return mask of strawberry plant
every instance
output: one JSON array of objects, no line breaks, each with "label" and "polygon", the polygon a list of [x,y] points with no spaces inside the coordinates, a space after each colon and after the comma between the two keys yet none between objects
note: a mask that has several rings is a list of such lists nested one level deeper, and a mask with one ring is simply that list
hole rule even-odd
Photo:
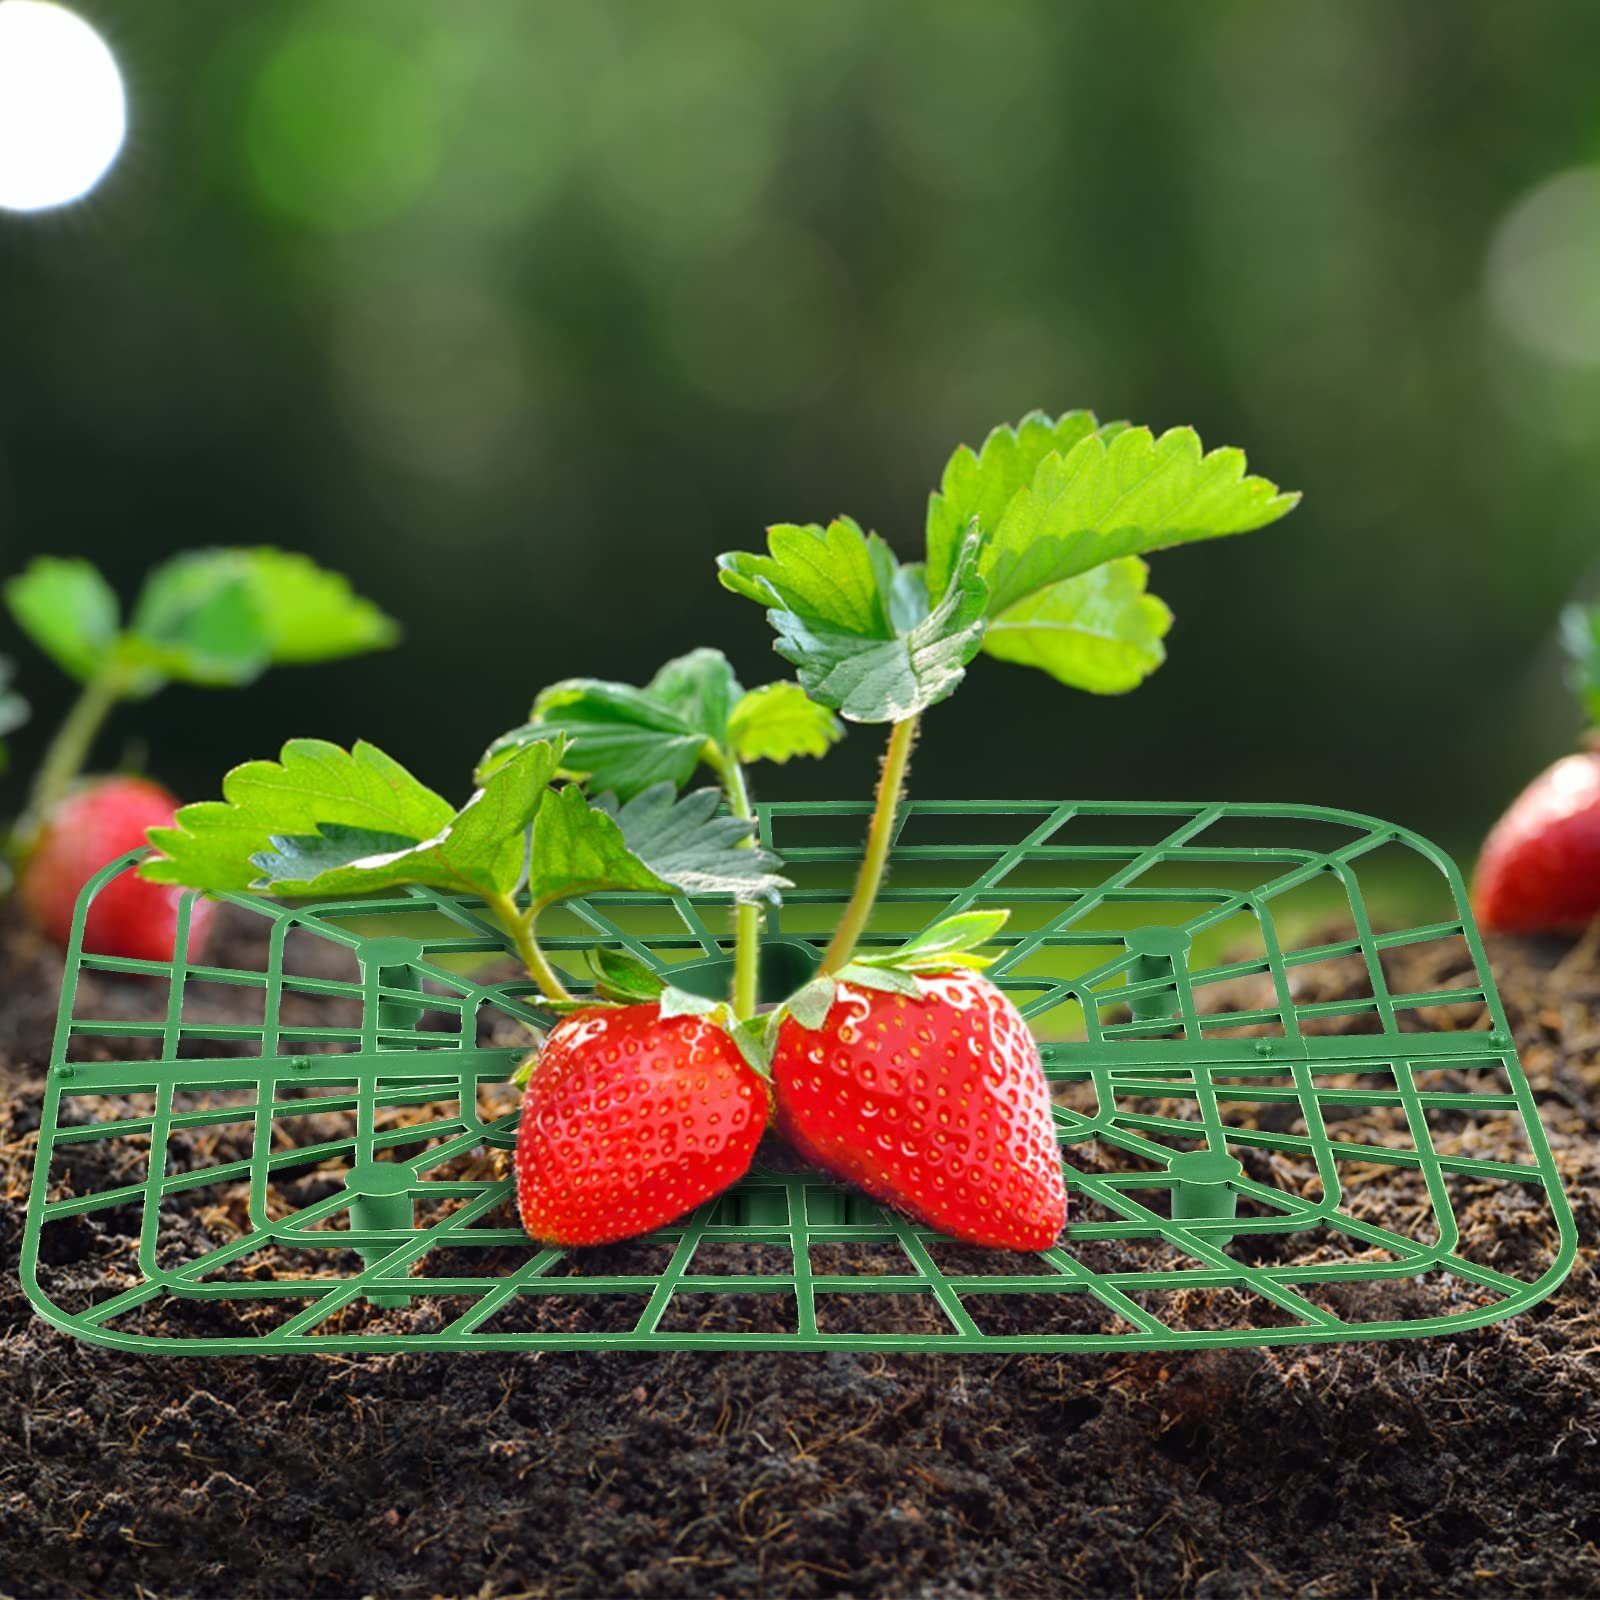
[{"label": "strawberry plant", "polygon": [[1480,857],[1473,887],[1474,913],[1485,930],[1506,933],[1575,932],[1600,917],[1600,608],[1571,607],[1562,618],[1562,635],[1571,661],[1571,682],[1588,723],[1584,749],[1557,760],[1528,785],[1490,832]]},{"label": "strawberry plant", "polygon": [[805,692],[849,721],[889,725],[887,747],[855,887],[814,982],[791,1002],[772,1039],[779,1125],[819,1164],[962,1238],[1027,1247],[1059,1230],[1066,1208],[1059,1161],[1040,1142],[1048,1130],[1048,1099],[1039,1058],[1020,1015],[999,990],[962,970],[980,963],[972,951],[998,929],[977,918],[956,919],[908,946],[911,962],[876,970],[855,956],[881,884],[921,717],[955,691],[978,653],[1042,670],[1065,685],[1097,693],[1126,693],[1162,664],[1172,613],[1147,590],[1147,552],[1265,527],[1291,510],[1300,498],[1246,472],[1242,451],[1203,451],[1197,434],[1181,427],[1159,436],[1079,410],[1053,420],[1039,412],[991,432],[980,451],[958,448],[928,502],[924,560],[902,564],[884,540],[843,516],[828,524],[769,528],[766,553],[730,552],[718,562],[724,586],[762,605]]},{"label": "strawberry plant", "polygon": [[[118,704],[145,700],[170,683],[227,688],[247,684],[273,665],[315,662],[387,646],[397,638],[397,626],[372,603],[355,595],[346,580],[295,554],[264,548],[183,553],[150,571],[127,618],[114,591],[92,564],[80,559],[40,557],[4,586],[4,599],[18,625],[39,649],[80,685],[79,696],[49,744],[32,780],[24,810],[11,832],[7,854],[19,868],[21,900],[42,932],[65,944],[78,890],[105,863],[145,842],[147,828],[171,821],[177,802],[164,788],[140,777],[114,776],[82,781],[96,738]],[[103,954],[163,960],[173,952],[177,895],[133,880],[115,885],[96,901],[85,929],[86,946]],[[5,693],[0,674],[0,735],[16,725],[21,703]],[[193,947],[203,944],[211,907],[200,903],[190,920]]]},{"label": "strawberry plant", "polygon": [[[670,662],[644,687],[591,678],[563,680],[537,695],[526,723],[491,742],[458,809],[373,745],[290,741],[277,761],[250,762],[226,776],[221,801],[188,806],[149,836],[157,851],[139,870],[151,884],[301,898],[427,885],[476,899],[560,1020],[528,1065],[515,1172],[523,1222],[536,1237],[571,1245],[619,1238],[669,1222],[741,1177],[769,1119],[815,1163],[958,1238],[1015,1249],[1042,1249],[1062,1228],[1067,1202],[1040,1056],[1019,1013],[980,969],[1005,913],[970,913],[942,920],[887,955],[858,950],[880,888],[920,719],[957,689],[980,651],[1096,694],[1130,691],[1161,664],[1172,613],[1147,588],[1146,553],[1261,527],[1288,513],[1299,498],[1247,473],[1239,450],[1204,451],[1191,429],[1160,435],[1077,411],[1053,420],[1037,412],[952,457],[928,505],[924,559],[908,563],[851,519],[770,528],[765,552],[722,555],[721,583],[764,607],[797,678],[746,692],[719,651],[700,649]],[[855,887],[813,979],[762,1018],[755,1013],[761,909],[788,888],[780,861],[757,839],[746,765],[826,753],[846,722],[887,724],[888,744]],[[631,956],[595,951],[593,993],[577,998],[540,943],[540,917],[563,899],[616,890],[712,897],[734,907],[732,979],[725,999],[703,999],[671,986]]]}]

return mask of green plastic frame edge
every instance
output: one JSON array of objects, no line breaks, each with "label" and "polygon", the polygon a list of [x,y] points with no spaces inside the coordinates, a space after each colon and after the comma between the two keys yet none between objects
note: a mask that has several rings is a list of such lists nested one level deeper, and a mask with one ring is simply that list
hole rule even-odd
[{"label": "green plastic frame edge", "polygon": [[[432,961],[439,953],[490,952],[504,943],[470,901],[424,891],[309,907],[222,896],[271,920],[272,956],[265,974],[84,955],[81,940],[89,902],[140,853],[110,863],[82,891],[73,925],[20,1257],[21,1284],[40,1316],[73,1336],[127,1352],[204,1355],[425,1350],[632,1349],[1068,1352],[1288,1345],[1447,1334],[1503,1320],[1546,1298],[1569,1272],[1578,1250],[1575,1224],[1452,860],[1420,835],[1358,813],[1311,806],[1178,803],[915,801],[898,818],[893,875],[867,942],[889,945],[953,907],[1063,903],[1038,926],[1001,935],[995,973],[1033,1019],[1061,1004],[1081,1010],[1085,1037],[1041,1044],[1050,1079],[1095,1086],[1098,1111],[1056,1111],[1075,1208],[1095,1199],[1115,1220],[1072,1223],[1059,1246],[1005,1274],[947,1275],[934,1262],[937,1235],[809,1173],[760,1171],[655,1237],[672,1245],[668,1267],[656,1277],[554,1276],[567,1253],[472,1223],[506,1200],[507,1183],[432,1183],[424,1173],[471,1148],[510,1147],[515,1117],[480,1121],[475,1085],[504,1081],[521,1053],[466,1042],[468,1020],[484,1002],[537,1023],[537,997],[525,983],[482,985]],[[56,1306],[40,1282],[41,1238],[48,1225],[112,1206],[139,1206],[140,1282],[73,1313]],[[1460,1256],[1446,1177],[1517,1183],[1541,1194],[1558,1239],[1551,1263],[1529,1282]],[[706,925],[716,902],[602,894],[573,905],[583,930],[547,941],[555,957],[604,942],[665,966],[686,954],[725,960],[728,943]],[[262,1215],[275,1118],[314,1102],[277,1102],[278,1084],[336,1091],[314,1105],[354,1114],[356,1129],[327,1148],[357,1188],[275,1220]],[[769,937],[815,949],[838,905],[858,845],[791,843],[795,824],[865,817],[864,803],[761,804],[761,838],[783,851],[797,880]],[[106,1324],[164,1294],[181,1300],[294,1294],[313,1303],[261,1336],[175,1338],[128,1332]],[[1436,1269],[1497,1298],[1491,1303],[1418,1319],[1348,1321],[1301,1293],[1307,1284],[1410,1278]],[[1362,856],[1388,843],[1411,849],[1443,875],[1455,914],[1420,928],[1375,934],[1356,870]],[[174,1267],[157,1263],[160,1204],[211,1182],[249,1180],[257,1232]],[[1438,1235],[1424,1244],[1341,1211],[1340,1159],[1405,1166],[1423,1175]],[[1335,1008],[1296,1004],[1287,981],[1296,965],[1360,953],[1368,967],[1376,1032],[1305,1036],[1300,1020]],[[477,1331],[516,1296],[545,1293],[636,1294],[647,1302],[631,1332]],[[1129,1331],[986,1335],[967,1309],[966,1296],[1016,1293],[1089,1295]],[[1414,1148],[1345,1147],[1328,1133],[1318,1075],[1390,1071],[1394,1091],[1340,1090],[1347,1100],[1402,1107]],[[672,1331],[658,1327],[673,1296],[770,1292],[795,1296],[796,1332]],[[818,1294],[930,1293],[951,1325],[942,1334],[830,1332],[818,1325]],[[327,1251],[330,1237],[314,1225],[344,1208],[352,1220],[331,1244],[365,1258],[359,1273],[263,1283],[206,1278],[267,1242]],[[1293,1318],[1280,1327],[1173,1328],[1137,1301],[1140,1292],[1229,1287],[1254,1294]],[[50,1198],[51,1162],[68,1143],[128,1135],[151,1140],[145,1181]],[[1518,1163],[1439,1154],[1427,1132],[1430,1109],[1468,1112],[1487,1099],[1520,1119],[1533,1160]],[[1392,1253],[1396,1260],[1254,1267],[1226,1254],[1237,1235],[1322,1226]],[[1269,916],[1272,899],[1330,875],[1347,895],[1353,938],[1285,951]],[[1388,994],[1382,952],[1436,938],[1465,940],[1477,984],[1419,997]],[[77,979],[83,969],[167,980],[164,1018],[143,1024],[75,1019]],[[356,1300],[389,1307],[426,1294],[472,1295],[473,1305],[432,1332],[317,1332],[319,1324]],[[339,1055],[286,1049],[273,1020],[288,989],[361,998],[360,1029],[300,1029],[301,1042],[352,1047]],[[187,1124],[253,1121],[253,1156],[218,1172],[168,1171],[168,1144]],[[1239,1129],[1220,1110],[1251,1071],[1280,1074],[1305,1118],[1306,1135]],[[262,1030],[190,1026],[182,1004],[187,979],[261,986],[268,996]],[[360,987],[286,976],[281,957],[288,928],[313,928],[365,955]],[[1162,1238],[1197,1266],[1096,1275],[1071,1254],[1078,1240]],[[492,1279],[411,1277],[410,1267],[434,1247],[518,1244],[528,1257],[513,1275]],[[1226,1016],[1228,1037],[1209,1038],[1192,996],[1201,984],[1265,975],[1274,980],[1276,1007]],[[697,1248],[722,1241],[787,1245],[793,1264],[786,1274],[718,1276],[690,1272]],[[1324,1190],[1315,1203],[1250,1179],[1233,1152],[1251,1146],[1314,1159]],[[853,1242],[897,1245],[909,1270],[877,1277],[813,1273],[809,1245]],[[1188,970],[1189,940],[1240,914],[1260,921],[1264,956]],[[1341,847],[1207,845],[1206,830],[1290,824],[1350,829]],[[379,1130],[379,1107],[456,1098],[456,1119],[426,1126],[436,1143],[402,1163],[407,1130]],[[1503,1069],[1509,1095],[1432,1094],[1414,1076],[1466,1060]],[[1040,979],[1015,976],[1025,956],[1120,940],[1122,953],[1084,972]],[[133,1092],[154,1095],[152,1116],[101,1123],[62,1120],[62,1100]],[[74,1039],[97,1034],[160,1038],[158,1061],[79,1063],[68,1058]],[[937,819],[988,826],[1015,818],[1020,839],[966,844],[903,842],[909,825]],[[1401,1032],[1399,1016],[1417,1005],[1482,1004],[1488,1032]],[[349,932],[348,920],[436,913],[459,937],[418,942]],[[463,1031],[453,1048],[407,1029],[442,986],[456,990]],[[1276,869],[1253,887],[1218,888],[1203,881],[1140,887],[1154,871]],[[1133,1174],[1080,1172],[1069,1153],[1090,1138],[1147,1161]],[[1119,1111],[1117,1094],[1144,1091],[1194,1102],[1195,1119]],[[257,1057],[180,1058],[186,1040],[242,1035],[261,1046]],[[207,1090],[255,1091],[255,1101],[223,1109],[175,1110],[175,1095]],[[1107,869],[1100,883],[1060,888],[1026,881],[1063,863]],[[1107,845],[1093,839],[1094,822],[1156,824],[1155,842]],[[448,1193],[462,1204],[439,1224],[414,1229],[411,1200]],[[627,914],[642,909],[656,922],[669,909],[681,925],[669,934],[629,932]],[[919,864],[974,872],[957,886],[916,882]],[[1169,1190],[1170,1215],[1137,1198]],[[1070,823],[1090,833],[1063,846],[1052,843]],[[1202,908],[1178,923],[1160,919],[1175,905]],[[1266,1215],[1238,1218],[1238,1199],[1255,1200]],[[187,897],[176,945],[186,946]]]}]

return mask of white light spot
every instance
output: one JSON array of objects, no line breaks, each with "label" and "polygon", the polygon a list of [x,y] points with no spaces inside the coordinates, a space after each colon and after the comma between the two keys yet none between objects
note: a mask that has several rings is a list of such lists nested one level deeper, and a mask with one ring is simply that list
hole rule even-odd
[{"label": "white light spot", "polygon": [[1514,339],[1548,361],[1571,367],[1600,367],[1600,166],[1571,168],[1540,183],[1514,205],[1497,228],[1487,259],[1486,290],[1494,314]]},{"label": "white light spot", "polygon": [[126,105],[123,84],[114,59],[99,35],[82,19],[51,0],[0,0],[0,208],[30,213],[80,199],[97,184],[117,156],[126,133]]}]

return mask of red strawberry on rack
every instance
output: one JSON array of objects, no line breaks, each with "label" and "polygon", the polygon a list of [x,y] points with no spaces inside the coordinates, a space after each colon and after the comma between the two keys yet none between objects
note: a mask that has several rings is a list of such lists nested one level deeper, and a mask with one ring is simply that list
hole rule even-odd
[{"label": "red strawberry on rack", "polygon": [[[84,884],[113,859],[145,845],[147,828],[171,825],[178,801],[160,785],[135,777],[112,777],[93,781],[72,792],[51,811],[31,844],[20,875],[19,895],[38,928],[60,946],[68,942],[77,897]],[[178,908],[187,890],[151,883],[129,871],[114,878],[99,891],[87,913],[83,941],[86,953],[168,962],[174,958]],[[196,896],[190,910],[188,955],[195,960],[204,946],[215,905]]]},{"label": "red strawberry on rack", "polygon": [[[779,1025],[772,1062],[778,1128],[806,1159],[948,1235],[977,1245],[1037,1251],[1054,1243],[1066,1221],[1067,1200],[1047,1085],[1036,1045],[1020,1013],[993,983],[952,963],[948,934],[906,947],[904,966],[886,969],[896,988],[884,989],[885,967],[847,966],[838,980],[820,979],[808,1006],[803,990]],[[962,920],[972,937],[999,924],[993,915],[971,914]]]},{"label": "red strawberry on rack", "polygon": [[515,1156],[516,1193],[523,1225],[540,1242],[576,1246],[609,1243],[646,1233],[673,1220],[735,1183],[749,1168],[769,1117],[770,1089],[726,1030],[708,1015],[665,1015],[660,1002],[578,1010],[550,1033],[527,1082]]}]

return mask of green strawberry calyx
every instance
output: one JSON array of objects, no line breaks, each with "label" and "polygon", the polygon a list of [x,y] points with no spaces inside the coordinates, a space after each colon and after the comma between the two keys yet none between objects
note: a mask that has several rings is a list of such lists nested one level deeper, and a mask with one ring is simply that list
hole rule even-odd
[{"label": "green strawberry calyx", "polygon": [[[595,981],[591,993],[565,1000],[539,1000],[540,1009],[564,1018],[577,1014],[643,1004],[656,1004],[662,1021],[685,1016],[701,1016],[729,1036],[752,1068],[765,1078],[771,1077],[771,1063],[761,1026],[739,1021],[729,1000],[697,995],[668,983],[659,971],[627,950],[596,947],[585,955]],[[525,1085],[535,1057],[529,1057],[511,1081]]]},{"label": "green strawberry calyx", "polygon": [[792,1017],[806,1031],[820,1030],[831,1010],[840,982],[859,988],[920,998],[926,993],[920,977],[958,969],[982,970],[996,958],[981,949],[995,938],[1009,917],[1008,909],[966,911],[941,919],[893,950],[859,953],[836,973],[821,975],[805,985],[766,1018],[764,1032],[769,1053],[785,1016]]}]

